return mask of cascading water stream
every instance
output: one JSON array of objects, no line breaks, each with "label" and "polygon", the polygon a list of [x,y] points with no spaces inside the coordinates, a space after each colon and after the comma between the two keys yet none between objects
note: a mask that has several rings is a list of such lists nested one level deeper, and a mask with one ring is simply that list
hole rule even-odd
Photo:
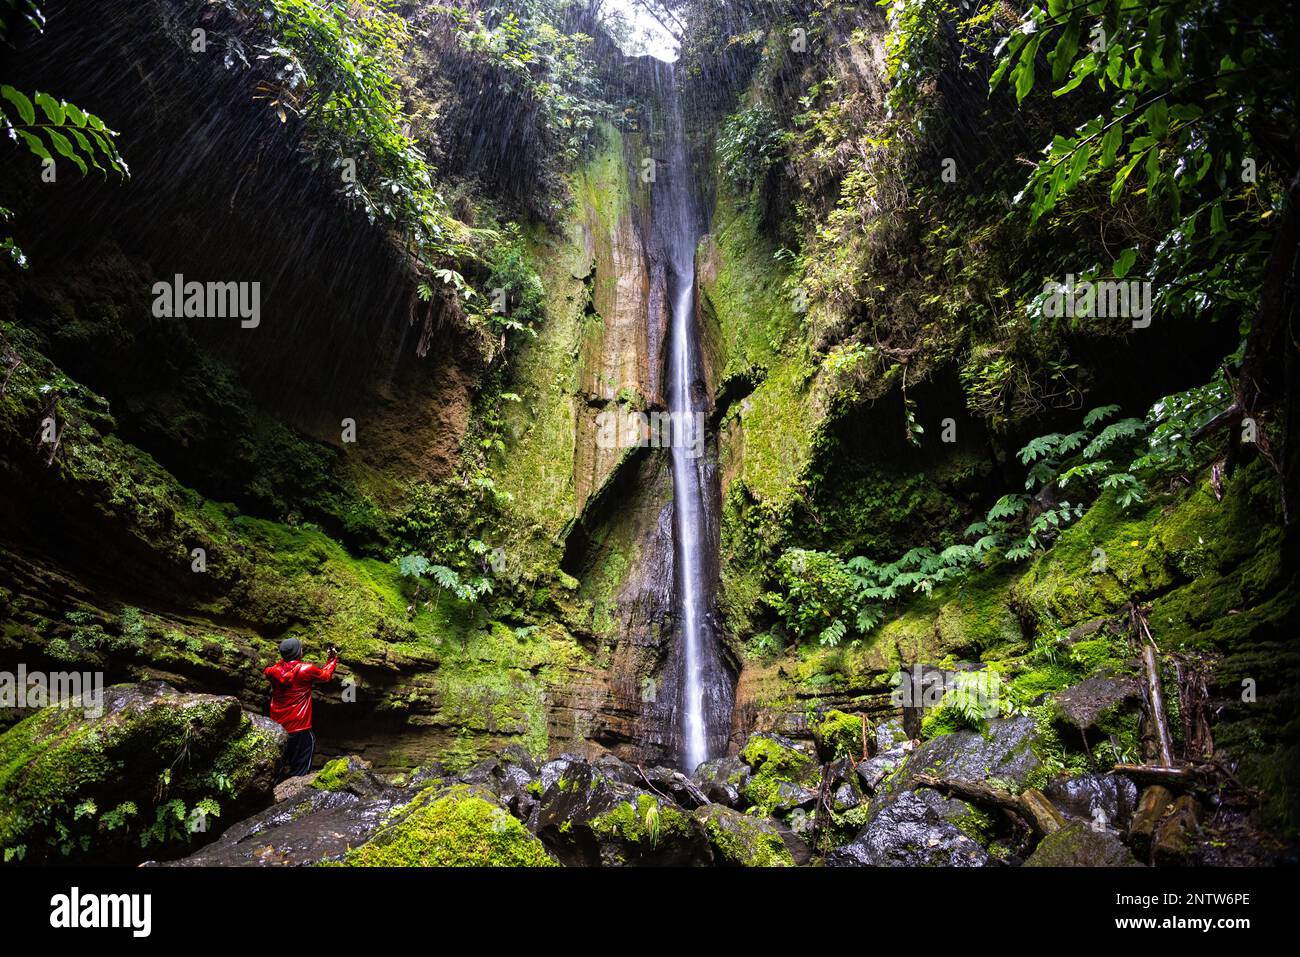
[{"label": "cascading water stream", "polygon": [[699,235],[679,100],[670,80],[667,92],[667,169],[656,193],[656,219],[665,256],[670,313],[667,365],[667,402],[672,424],[671,465],[673,488],[674,557],[679,674],[678,700],[682,763],[688,773],[709,758],[730,717],[731,688],[723,670],[708,613],[713,601],[718,546],[708,511],[708,482],[716,481],[704,456],[705,403],[695,317],[695,248]]}]

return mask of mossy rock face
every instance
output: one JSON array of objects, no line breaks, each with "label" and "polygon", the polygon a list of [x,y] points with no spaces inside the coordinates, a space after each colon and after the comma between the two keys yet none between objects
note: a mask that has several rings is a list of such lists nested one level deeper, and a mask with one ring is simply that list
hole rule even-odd
[{"label": "mossy rock face", "polygon": [[795,861],[775,824],[771,820],[741,813],[718,805],[711,805],[694,810],[693,816],[702,826],[717,863],[734,866],[757,867],[794,867]]},{"label": "mossy rock face", "polygon": [[1115,835],[1104,831],[1096,831],[1081,822],[1075,822],[1045,837],[1024,864],[1028,867],[1132,867],[1141,865]]},{"label": "mossy rock face", "polygon": [[520,867],[545,867],[558,866],[539,840],[527,831],[523,824],[497,803],[491,792],[465,785],[445,789],[429,788],[394,815],[394,820],[382,828],[366,843],[347,854],[341,863],[346,866],[406,867],[421,866]]},{"label": "mossy rock face", "polygon": [[180,693],[161,681],[105,688],[101,713],[81,707],[48,706],[0,735],[0,843],[11,856],[32,863],[48,861],[136,862],[149,855],[166,856],[216,834],[220,828],[269,800],[286,734],[269,719],[246,715],[234,697]]},{"label": "mossy rock face", "polygon": [[[742,798],[765,814],[771,814],[794,789],[806,790],[816,787],[820,781],[820,768],[814,759],[796,748],[793,741],[776,735],[757,733],[750,737],[740,754],[741,758],[751,769],[751,776],[742,789]],[[782,785],[787,785],[783,796]]]}]

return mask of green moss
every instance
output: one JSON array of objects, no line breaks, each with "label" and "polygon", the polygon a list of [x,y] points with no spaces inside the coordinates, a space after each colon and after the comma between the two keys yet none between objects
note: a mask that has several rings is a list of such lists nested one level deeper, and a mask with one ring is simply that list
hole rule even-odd
[{"label": "green moss", "polygon": [[603,840],[618,840],[629,845],[645,845],[653,848],[663,841],[688,839],[692,836],[693,830],[689,817],[673,805],[648,794],[637,795],[636,803],[624,801],[600,815],[593,817],[589,823],[591,831]]},{"label": "green moss", "polygon": [[865,720],[862,716],[846,714],[837,710],[830,710],[814,725],[813,732],[818,745],[820,756],[828,761],[844,757],[862,757],[864,738],[866,734],[864,727]]},{"label": "green moss", "polygon": [[356,776],[350,767],[350,759],[346,757],[340,757],[329,762],[321,768],[311,783],[314,788],[327,791],[344,791]]},{"label": "green moss", "polygon": [[703,822],[705,835],[720,863],[734,866],[757,867],[794,867],[794,859],[781,837],[770,824],[747,815],[728,813],[724,809],[714,806],[702,809],[697,815]]},{"label": "green moss", "polygon": [[385,826],[363,845],[347,854],[342,863],[347,866],[400,867],[457,866],[484,867],[549,867],[558,865],[546,852],[541,842],[507,811],[462,786],[445,791],[430,788],[417,797],[396,821]]},{"label": "green moss", "polygon": [[819,767],[813,759],[769,736],[753,735],[741,753],[741,758],[753,771],[743,790],[743,796],[765,815],[770,815],[778,802],[778,789],[783,782],[803,787],[815,787],[820,777]]}]

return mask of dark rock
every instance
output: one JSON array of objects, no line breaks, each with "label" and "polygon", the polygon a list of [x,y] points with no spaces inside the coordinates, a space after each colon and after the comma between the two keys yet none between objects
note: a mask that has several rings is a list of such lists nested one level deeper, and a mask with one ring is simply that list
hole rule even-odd
[{"label": "dark rock", "polygon": [[876,727],[876,748],[878,755],[894,751],[909,740],[900,719],[891,719],[879,723]]},{"label": "dark rock", "polygon": [[1087,774],[1068,778],[1059,778],[1049,783],[1045,790],[1046,796],[1067,816],[1085,821],[1097,826],[1127,830],[1137,803],[1137,787],[1129,778],[1118,775],[1102,774]]},{"label": "dark rock", "polygon": [[708,799],[693,781],[679,770],[657,766],[645,769],[632,783],[652,790],[667,796],[680,806],[688,810],[703,806],[709,803]]},{"label": "dark rock", "polygon": [[1024,867],[1130,867],[1141,866],[1126,846],[1111,832],[1094,830],[1082,821],[1076,821],[1045,837],[1026,861]]},{"label": "dark rock", "polygon": [[345,758],[337,758],[329,762],[311,778],[310,786],[318,790],[347,791],[363,798],[376,797],[392,789],[393,784],[373,772],[371,763],[357,756],[353,755]]},{"label": "dark rock", "polygon": [[539,777],[543,791],[549,789],[570,767],[587,764],[582,759],[563,756],[554,760],[544,763],[539,770]]},{"label": "dark rock", "polygon": [[809,843],[805,840],[784,822],[774,819],[769,819],[782,838],[794,861],[797,866],[803,866],[810,863],[813,855]]},{"label": "dark rock", "polygon": [[930,788],[903,792],[873,817],[870,823],[848,844],[832,850],[825,859],[826,866],[945,866],[968,867],[985,866],[994,862],[983,846],[954,824],[972,813],[972,808],[963,802],[946,798]]},{"label": "dark rock", "polygon": [[392,791],[388,797],[368,800],[346,791],[330,791],[307,788],[294,797],[232,826],[214,843],[187,857],[165,866],[301,866],[339,859],[350,849],[361,844],[377,830],[391,810],[411,799],[411,792]]},{"label": "dark rock", "polygon": [[816,802],[816,791],[783,781],[777,785],[776,795],[772,808],[775,813],[783,814],[798,808],[807,810],[812,808]]},{"label": "dark rock", "polygon": [[645,783],[641,775],[634,766],[624,761],[611,753],[601,755],[591,762],[592,769],[611,780],[639,787],[644,787]]},{"label": "dark rock", "polygon": [[1103,733],[1097,726],[1098,721],[1116,709],[1128,710],[1137,709],[1141,700],[1141,687],[1137,679],[1117,677],[1095,676],[1056,694],[1055,699],[1058,709],[1058,721],[1085,733],[1098,736]]},{"label": "dark rock", "polygon": [[694,772],[693,781],[701,791],[710,801],[734,808],[739,807],[741,800],[741,792],[750,775],[749,767],[737,756],[730,756],[705,762],[699,765]]},{"label": "dark rock", "polygon": [[[558,860],[569,865],[604,866],[646,865],[688,865],[709,863],[713,855],[698,823],[670,800],[652,792],[607,777],[587,762],[570,761],[543,793],[529,825]],[[544,777],[549,764],[541,769]]]},{"label": "dark rock", "polygon": [[838,786],[832,794],[832,809],[838,813],[851,810],[861,805],[863,799],[860,791],[853,783],[847,782]]},{"label": "dark rock", "polygon": [[986,783],[992,779],[1002,782],[1014,790],[1021,789],[1032,771],[1039,767],[1040,761],[1031,749],[1036,729],[1033,719],[1028,717],[989,721],[984,735],[970,729],[941,735],[925,743],[913,752],[905,767],[887,786],[891,795],[910,787],[916,775],[923,774],[945,779],[976,783]]},{"label": "dark rock", "polygon": [[865,793],[871,794],[878,790],[885,780],[906,758],[908,753],[900,748],[880,754],[866,761],[860,763],[857,768],[857,775]]},{"label": "dark rock", "polygon": [[501,763],[507,766],[512,765],[521,768],[531,777],[537,777],[540,771],[540,766],[538,762],[525,748],[517,744],[512,744],[504,748],[498,756]]}]

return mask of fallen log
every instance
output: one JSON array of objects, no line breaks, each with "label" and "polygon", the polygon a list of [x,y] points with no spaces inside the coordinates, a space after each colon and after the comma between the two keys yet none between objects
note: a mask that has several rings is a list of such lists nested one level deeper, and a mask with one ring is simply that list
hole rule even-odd
[{"label": "fallen log", "polygon": [[1065,823],[1064,819],[1041,791],[1030,789],[1018,795],[973,782],[933,777],[929,775],[919,774],[914,778],[918,785],[934,789],[969,802],[992,806],[1012,815],[1025,823],[1038,835],[1045,836],[1063,827]]},{"label": "fallen log", "polygon": [[1155,730],[1160,765],[1168,767],[1174,764],[1172,739],[1168,725],[1161,681],[1159,664],[1154,643],[1150,642],[1142,647],[1142,658],[1146,673],[1146,694],[1149,713]]}]

